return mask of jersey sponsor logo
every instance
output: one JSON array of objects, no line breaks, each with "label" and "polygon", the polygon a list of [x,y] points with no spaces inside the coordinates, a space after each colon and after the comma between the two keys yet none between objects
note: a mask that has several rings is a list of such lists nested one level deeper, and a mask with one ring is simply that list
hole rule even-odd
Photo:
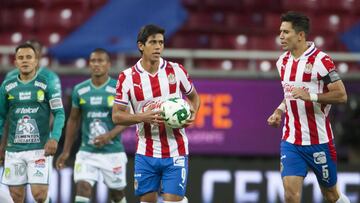
[{"label": "jersey sponsor logo", "polygon": [[44,158],[42,159],[35,160],[35,167],[38,168],[45,168],[46,164],[45,166],[46,160]]},{"label": "jersey sponsor logo", "polygon": [[45,94],[43,90],[38,90],[37,93],[37,101],[39,102],[43,102],[45,98]]},{"label": "jersey sponsor logo", "polygon": [[[292,84],[287,83],[283,83],[283,85],[284,95],[285,99],[293,99],[292,92],[297,86],[296,86]],[[309,92],[309,88],[307,87],[301,86],[303,87],[298,87],[301,88],[307,92]]]},{"label": "jersey sponsor logo", "polygon": [[[108,132],[109,131],[107,126],[106,123],[105,123],[98,119],[94,119],[89,125],[89,132],[90,132],[88,144],[94,145],[94,140],[95,138]],[[111,142],[110,140],[109,144],[113,144],[112,140]]]},{"label": "jersey sponsor logo", "polygon": [[55,99],[51,99],[49,102],[51,110],[52,109],[56,109],[63,108],[63,104],[61,98],[53,98]]},{"label": "jersey sponsor logo", "polygon": [[43,173],[38,170],[32,175],[35,177],[42,177],[45,175]]},{"label": "jersey sponsor logo", "polygon": [[14,143],[40,143],[40,139],[39,130],[36,121],[29,116],[27,114],[20,119],[18,120],[15,133]]},{"label": "jersey sponsor logo", "polygon": [[155,111],[155,110],[160,109],[160,107],[163,102],[164,101],[156,100],[151,100],[147,102],[146,102],[141,109],[142,109],[142,112],[144,112],[151,108],[152,109]]},{"label": "jersey sponsor logo", "polygon": [[8,179],[9,178],[10,178],[11,173],[11,169],[8,167],[6,167],[4,171],[4,177]]},{"label": "jersey sponsor logo", "polygon": [[91,112],[91,111],[87,113],[87,117],[90,118],[103,118],[108,117],[109,113],[110,112]]},{"label": "jersey sponsor logo", "polygon": [[185,157],[181,156],[179,157],[174,157],[173,160],[174,166],[186,167],[185,166]]},{"label": "jersey sponsor logo", "polygon": [[90,97],[90,104],[93,105],[101,105],[102,103],[102,99],[104,99],[100,96],[95,96],[97,97],[93,96],[95,97]]},{"label": "jersey sponsor logo", "polygon": [[43,89],[44,91],[47,87],[47,85],[41,82],[37,81],[35,81],[34,85]]},{"label": "jersey sponsor logo", "polygon": [[116,89],[110,86],[106,86],[105,91],[111,93],[111,94],[115,94],[116,93]]},{"label": "jersey sponsor logo", "polygon": [[88,87],[84,87],[78,90],[78,94],[81,95],[82,95],[90,91],[90,86],[86,86]]},{"label": "jersey sponsor logo", "polygon": [[114,96],[108,96],[107,99],[107,103],[109,107],[112,107],[114,103]]},{"label": "jersey sponsor logo", "polygon": [[31,99],[31,92],[19,92],[19,100],[27,100]]},{"label": "jersey sponsor logo", "polygon": [[328,161],[327,160],[325,152],[321,151],[323,152],[317,152],[313,153],[314,163],[317,164],[324,164]]},{"label": "jersey sponsor logo", "polygon": [[9,84],[5,86],[5,90],[8,92],[12,89],[16,87],[17,87],[18,83],[16,82],[11,82],[13,83],[9,83]]},{"label": "jersey sponsor logo", "polygon": [[24,107],[20,108],[17,108],[15,111],[16,114],[30,114],[37,113],[39,109],[39,107],[34,108],[28,107]]},{"label": "jersey sponsor logo", "polygon": [[112,169],[113,173],[113,174],[117,175],[122,173],[122,167],[120,166],[118,167],[116,167]]},{"label": "jersey sponsor logo", "polygon": [[171,73],[167,76],[168,78],[169,84],[175,84],[176,83],[176,79],[174,74],[172,73]]}]

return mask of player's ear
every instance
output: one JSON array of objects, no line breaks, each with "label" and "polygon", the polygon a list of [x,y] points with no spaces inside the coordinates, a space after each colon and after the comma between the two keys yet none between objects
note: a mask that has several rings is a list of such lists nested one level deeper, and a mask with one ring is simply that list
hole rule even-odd
[{"label": "player's ear", "polygon": [[143,51],[144,47],[144,44],[141,42],[136,43],[138,44],[138,49],[141,51]]}]

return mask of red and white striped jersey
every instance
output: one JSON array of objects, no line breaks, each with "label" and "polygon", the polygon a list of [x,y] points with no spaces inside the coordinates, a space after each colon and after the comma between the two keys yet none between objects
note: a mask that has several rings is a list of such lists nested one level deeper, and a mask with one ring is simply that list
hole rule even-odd
[{"label": "red and white striped jersey", "polygon": [[[181,98],[183,94],[187,95],[191,93],[193,89],[193,84],[187,72],[182,65],[167,61],[161,58],[160,61],[157,73],[153,74],[148,73],[141,65],[140,60],[132,67],[127,69],[120,73],[116,88],[116,94],[115,103],[123,105],[131,105],[135,113],[139,113],[144,111],[151,105],[158,105],[163,101],[170,98],[179,97]],[[168,127],[163,124],[159,126],[155,126],[148,123],[140,123],[136,125],[137,147],[136,153],[152,157],[163,158],[187,155],[188,153],[188,140],[185,133],[185,129],[173,129]]]},{"label": "red and white striped jersey", "polygon": [[326,105],[315,102],[308,101],[304,101],[300,99],[293,99],[291,92],[294,87],[299,87],[304,89],[310,93],[323,93],[329,91],[321,78],[325,76],[330,72],[336,70],[335,66],[331,58],[326,54],[315,47],[314,43],[309,42],[309,48],[297,60],[292,56],[290,52],[286,52],[280,56],[276,64],[281,78],[286,104],[285,116],[282,139],[288,142],[298,145],[308,145],[332,142],[333,138],[333,134],[328,115],[331,105]]}]

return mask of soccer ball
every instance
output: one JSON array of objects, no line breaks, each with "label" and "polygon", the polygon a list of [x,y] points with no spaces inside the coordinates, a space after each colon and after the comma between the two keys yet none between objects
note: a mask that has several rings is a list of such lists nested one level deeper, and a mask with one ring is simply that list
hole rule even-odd
[{"label": "soccer ball", "polygon": [[182,128],[183,124],[191,117],[190,107],[188,103],[184,99],[178,98],[172,98],[165,101],[161,104],[160,108],[162,111],[162,116],[164,117],[166,125],[172,128]]}]

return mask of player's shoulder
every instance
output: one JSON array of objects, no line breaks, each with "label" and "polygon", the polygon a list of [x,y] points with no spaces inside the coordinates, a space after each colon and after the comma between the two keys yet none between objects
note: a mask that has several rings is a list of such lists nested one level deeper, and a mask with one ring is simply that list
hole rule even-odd
[{"label": "player's shoulder", "polygon": [[58,78],[58,76],[54,71],[49,69],[50,68],[45,67],[41,66],[43,67],[40,67],[38,71],[39,71],[39,74],[49,78]]},{"label": "player's shoulder", "polygon": [[20,69],[16,68],[7,73],[4,79],[4,81],[8,79],[12,79],[10,78],[15,77],[19,74],[19,70]]},{"label": "player's shoulder", "polygon": [[87,80],[81,82],[75,85],[74,90],[72,91],[78,92],[80,94],[84,92],[90,91],[91,87],[91,79],[87,79]]},{"label": "player's shoulder", "polygon": [[107,85],[109,86],[116,87],[117,81],[117,80],[111,77],[110,77],[109,81]]},{"label": "player's shoulder", "polygon": [[15,86],[14,87],[18,85],[16,84],[18,81],[17,75],[11,75],[13,76],[9,76],[5,78],[4,79],[4,80],[1,85],[1,87],[5,87],[5,89],[7,89],[11,86]]}]

